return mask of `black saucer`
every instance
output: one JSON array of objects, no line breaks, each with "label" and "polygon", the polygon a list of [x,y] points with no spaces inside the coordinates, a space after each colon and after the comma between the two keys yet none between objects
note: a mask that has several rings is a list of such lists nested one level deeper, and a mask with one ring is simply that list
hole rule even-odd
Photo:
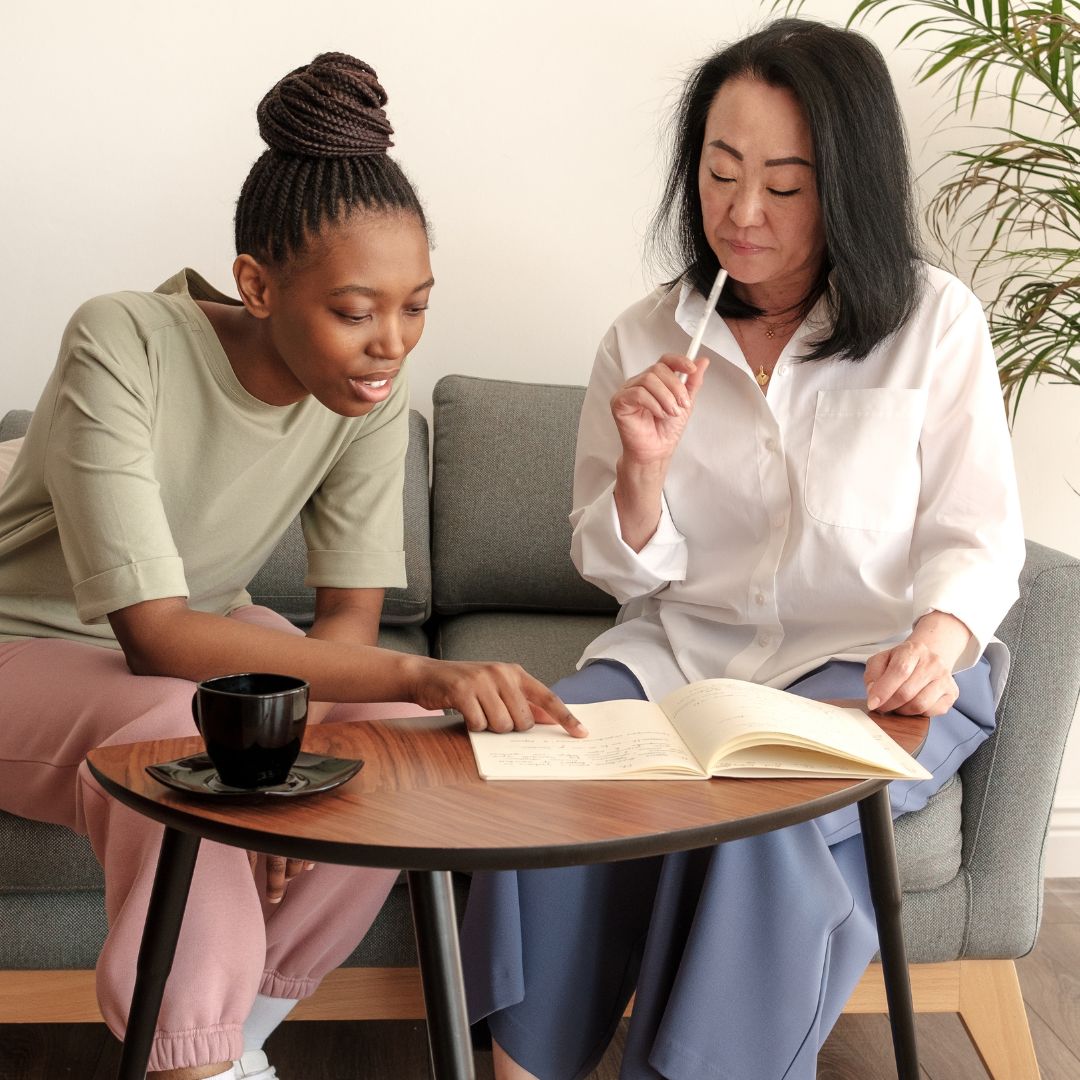
[{"label": "black saucer", "polygon": [[204,753],[146,766],[146,771],[159,782],[177,791],[206,797],[234,799],[239,797],[264,796],[297,797],[330,790],[344,783],[357,773],[364,764],[362,760],[331,757],[301,752],[284,783],[278,785],[252,788],[238,788],[223,784],[208,755]]}]

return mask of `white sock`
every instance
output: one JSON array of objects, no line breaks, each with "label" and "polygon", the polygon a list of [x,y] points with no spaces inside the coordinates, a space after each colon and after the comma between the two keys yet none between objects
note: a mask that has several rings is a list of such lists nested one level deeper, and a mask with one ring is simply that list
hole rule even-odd
[{"label": "white sock", "polygon": [[267,1038],[281,1023],[297,1004],[297,999],[274,997],[258,994],[255,999],[248,1017],[243,1026],[243,1043],[244,1051],[261,1050]]},{"label": "white sock", "polygon": [[234,1067],[233,1071],[224,1075],[228,1077],[242,1078],[242,1080],[279,1080],[276,1071],[273,1066],[269,1065],[266,1055],[262,1050],[246,1050],[240,1060],[233,1063]]}]

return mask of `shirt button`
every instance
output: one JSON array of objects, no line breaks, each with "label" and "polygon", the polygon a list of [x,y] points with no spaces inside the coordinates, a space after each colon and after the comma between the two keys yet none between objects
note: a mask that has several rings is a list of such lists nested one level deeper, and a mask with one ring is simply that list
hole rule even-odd
[{"label": "shirt button", "polygon": [[773,518],[772,523],[773,528],[778,530],[784,528],[786,524],[786,517],[782,515],[779,515]]},{"label": "shirt button", "polygon": [[765,444],[766,449],[770,452],[775,452],[778,444],[774,438],[770,437],[765,440]]},{"label": "shirt button", "polygon": [[762,606],[765,602],[765,598],[764,593],[758,592],[755,597],[755,603]]},{"label": "shirt button", "polygon": [[759,646],[765,647],[769,646],[772,642],[772,637],[767,634],[763,634],[758,637],[758,642]]}]

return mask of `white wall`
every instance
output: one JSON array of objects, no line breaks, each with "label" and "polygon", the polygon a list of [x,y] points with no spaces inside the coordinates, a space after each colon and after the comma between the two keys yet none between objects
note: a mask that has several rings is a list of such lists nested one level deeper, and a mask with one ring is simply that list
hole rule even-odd
[{"label": "white wall", "polygon": [[[484,0],[390,2],[265,0],[259,5],[191,0],[181,6],[146,0],[6,5],[0,51],[0,216],[0,317],[4,338],[0,408],[33,406],[50,370],[60,332],[74,306],[90,295],[121,288],[151,288],[182,265],[194,266],[221,288],[230,286],[232,206],[246,171],[261,149],[253,116],[257,100],[280,75],[324,50],[350,51],[374,64],[389,92],[398,156],[421,190],[434,226],[436,287],[424,341],[410,360],[414,402],[426,409],[435,379],[449,371],[530,381],[585,382],[596,342],[614,315],[652,283],[642,266],[641,242],[659,187],[663,155],[657,132],[687,69],[717,43],[739,35],[765,18],[768,2],[693,0],[662,6],[627,0],[550,0],[543,5]],[[1080,498],[1065,481],[1080,489],[1080,389],[1047,387],[1031,394],[1014,433],[1028,536],[1080,556]],[[907,116],[918,171],[958,135],[937,130],[943,94],[911,82],[919,54],[895,47],[903,25],[896,19],[868,31],[887,53]],[[1050,872],[1080,875],[1080,744],[1068,754],[1052,836]],[[843,22],[852,0],[810,0],[808,14]]]}]

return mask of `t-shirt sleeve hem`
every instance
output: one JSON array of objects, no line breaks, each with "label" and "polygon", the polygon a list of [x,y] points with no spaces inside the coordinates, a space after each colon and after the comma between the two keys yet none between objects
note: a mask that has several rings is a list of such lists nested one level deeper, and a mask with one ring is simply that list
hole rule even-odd
[{"label": "t-shirt sleeve hem", "polygon": [[103,622],[109,613],[145,601],[170,597],[188,597],[189,593],[185,577],[183,562],[179,556],[164,556],[119,566],[94,576],[73,586],[77,613],[81,622],[88,625]]},{"label": "t-shirt sleeve hem", "polygon": [[304,582],[307,587],[348,588],[398,588],[407,586],[405,555],[404,550],[389,552],[364,552],[325,550],[309,550],[308,555],[308,571]]}]

